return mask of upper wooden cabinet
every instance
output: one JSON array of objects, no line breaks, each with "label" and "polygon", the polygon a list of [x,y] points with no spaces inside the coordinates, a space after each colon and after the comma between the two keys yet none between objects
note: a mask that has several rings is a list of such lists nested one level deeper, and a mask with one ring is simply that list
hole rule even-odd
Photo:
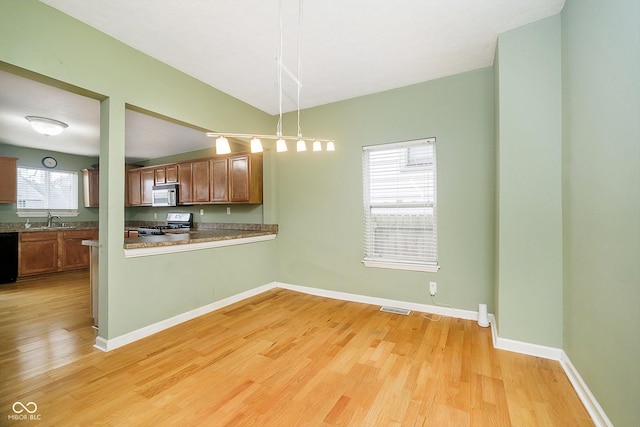
[{"label": "upper wooden cabinet", "polygon": [[154,168],[155,172],[155,184],[158,185],[165,184],[178,183],[178,167],[175,163],[174,165],[159,166]]},{"label": "upper wooden cabinet", "polygon": [[205,160],[193,161],[192,164],[192,192],[193,196],[192,199],[193,203],[210,203],[210,173],[209,162],[206,158]]},{"label": "upper wooden cabinet", "polygon": [[155,180],[154,174],[154,170],[151,168],[141,170],[141,195],[142,205],[148,206],[152,205],[152,192]]},{"label": "upper wooden cabinet", "polygon": [[99,170],[95,169],[82,169],[83,181],[83,185],[84,207],[99,207]]},{"label": "upper wooden cabinet", "polygon": [[151,167],[143,168],[131,169],[127,171],[127,201],[129,206],[151,206],[152,202],[152,191],[155,181],[155,170]]},{"label": "upper wooden cabinet", "polygon": [[213,159],[209,160],[210,180],[210,201],[214,203],[219,202],[229,202],[228,183],[228,158],[223,158],[221,159]]},{"label": "upper wooden cabinet", "polygon": [[127,201],[129,206],[139,206],[142,204],[141,179],[141,169],[132,169],[127,172]]},{"label": "upper wooden cabinet", "polygon": [[16,203],[17,199],[17,158],[9,157],[0,157],[0,203]]},{"label": "upper wooden cabinet", "polygon": [[179,185],[178,194],[179,204],[193,204],[192,185],[192,162],[186,162],[177,165]]},{"label": "upper wooden cabinet", "polygon": [[262,153],[234,153],[234,154],[194,160],[181,163],[138,168],[129,170],[127,174],[127,200],[129,206],[142,206],[151,205],[151,193],[154,184],[178,183],[178,205],[207,204],[259,204],[263,202],[263,158]]},{"label": "upper wooden cabinet", "polygon": [[262,153],[256,153],[252,154],[244,153],[245,154],[235,155],[228,158],[229,201],[233,203],[244,203],[259,204],[263,202],[263,198],[262,177],[263,173],[262,160]]}]

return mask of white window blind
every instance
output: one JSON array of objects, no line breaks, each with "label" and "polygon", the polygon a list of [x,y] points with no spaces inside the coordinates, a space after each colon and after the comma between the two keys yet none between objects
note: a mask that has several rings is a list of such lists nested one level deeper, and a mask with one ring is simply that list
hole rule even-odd
[{"label": "white window blind", "polygon": [[78,216],[78,172],[17,167],[17,208],[19,216],[46,216],[47,212],[60,216]]},{"label": "white window blind", "polygon": [[365,254],[363,262],[366,266],[438,272],[437,241],[437,202],[435,138],[419,140],[363,147],[363,159]]}]

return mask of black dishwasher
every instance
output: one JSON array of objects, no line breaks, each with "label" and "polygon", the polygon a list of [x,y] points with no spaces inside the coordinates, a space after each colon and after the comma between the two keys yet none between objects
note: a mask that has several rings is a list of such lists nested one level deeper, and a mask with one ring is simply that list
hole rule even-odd
[{"label": "black dishwasher", "polygon": [[5,283],[15,282],[17,278],[18,268],[18,232],[11,232],[9,233],[0,233],[0,284]]}]

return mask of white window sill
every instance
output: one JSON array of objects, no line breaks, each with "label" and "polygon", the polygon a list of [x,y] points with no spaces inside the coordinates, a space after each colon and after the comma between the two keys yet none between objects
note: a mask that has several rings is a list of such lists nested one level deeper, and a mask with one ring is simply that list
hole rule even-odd
[{"label": "white window sill", "polygon": [[363,264],[367,267],[379,268],[394,269],[415,271],[430,272],[438,272],[441,266],[435,265],[421,265],[405,263],[396,263],[386,262],[367,260],[362,260]]},{"label": "white window sill", "polygon": [[75,212],[67,211],[60,211],[50,210],[52,211],[44,210],[34,210],[32,211],[17,211],[16,213],[18,217],[23,218],[37,218],[44,217],[44,218],[48,217],[48,213],[54,216],[57,216],[61,218],[66,217],[76,217],[80,214],[76,210]]}]

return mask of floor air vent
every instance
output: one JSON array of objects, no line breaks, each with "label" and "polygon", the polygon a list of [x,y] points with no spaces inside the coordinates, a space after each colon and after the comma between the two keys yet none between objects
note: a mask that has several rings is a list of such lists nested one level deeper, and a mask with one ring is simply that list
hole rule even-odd
[{"label": "floor air vent", "polygon": [[396,314],[409,315],[411,311],[406,309],[392,307],[382,306],[380,310],[380,311],[385,312],[392,313]]}]

